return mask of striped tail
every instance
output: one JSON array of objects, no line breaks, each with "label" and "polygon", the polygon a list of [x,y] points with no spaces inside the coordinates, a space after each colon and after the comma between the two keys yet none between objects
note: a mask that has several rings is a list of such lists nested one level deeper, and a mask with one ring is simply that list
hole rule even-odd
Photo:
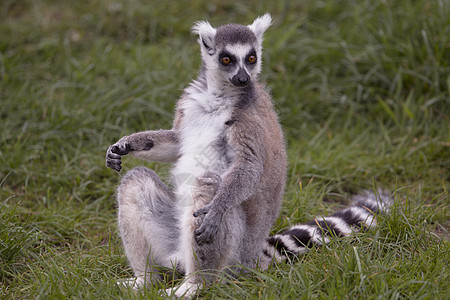
[{"label": "striped tail", "polygon": [[350,206],[327,217],[321,217],[305,224],[294,225],[282,233],[269,237],[263,251],[263,257],[264,261],[270,260],[280,262],[287,258],[299,255],[308,251],[308,248],[321,245],[329,242],[332,236],[343,237],[362,229],[376,226],[376,214],[389,212],[392,202],[390,194],[385,191],[379,190],[375,193],[369,190],[366,190],[361,193],[352,197],[352,202]]}]

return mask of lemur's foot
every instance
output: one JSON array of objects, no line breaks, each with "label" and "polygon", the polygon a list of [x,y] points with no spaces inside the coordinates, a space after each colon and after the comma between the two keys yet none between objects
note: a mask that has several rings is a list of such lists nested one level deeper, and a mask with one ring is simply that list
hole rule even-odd
[{"label": "lemur's foot", "polygon": [[120,287],[125,287],[123,288],[131,287],[135,290],[137,290],[141,289],[144,285],[144,278],[142,277],[134,277],[130,278],[118,281],[115,283]]},{"label": "lemur's foot", "polygon": [[175,295],[175,297],[179,298],[190,299],[196,294],[198,290],[202,288],[202,284],[191,283],[187,281],[185,281],[179,286],[171,288],[165,290],[168,296]]},{"label": "lemur's foot", "polygon": [[[211,202],[215,195],[218,189],[221,182],[221,176],[217,173],[209,171],[197,178],[197,182],[196,187],[194,191],[194,197],[195,209],[202,208]],[[206,215],[202,214],[195,218],[195,228],[198,228],[203,222],[205,216]]]},{"label": "lemur's foot", "polygon": [[208,171],[199,177],[198,176],[197,181],[196,192],[201,196],[207,198],[212,198],[210,199],[209,199],[208,203],[204,203],[204,204],[208,204],[212,199],[216,193],[218,189],[221,182],[221,176],[217,173],[212,171]]}]

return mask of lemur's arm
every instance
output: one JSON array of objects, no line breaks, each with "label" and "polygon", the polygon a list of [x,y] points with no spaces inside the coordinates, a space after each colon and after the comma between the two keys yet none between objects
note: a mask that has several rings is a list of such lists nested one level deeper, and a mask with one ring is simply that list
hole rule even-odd
[{"label": "lemur's arm", "polygon": [[265,153],[264,148],[258,136],[244,134],[239,136],[239,143],[235,144],[238,154],[235,161],[230,169],[223,176],[222,181],[216,194],[211,203],[194,212],[194,218],[206,213],[201,226],[195,232],[195,238],[198,244],[211,242],[216,235],[224,214],[232,207],[240,204],[254,194],[256,188],[259,184],[264,167],[263,164]]},{"label": "lemur's arm", "polygon": [[179,157],[179,144],[177,132],[173,130],[158,130],[154,131],[147,131],[135,133],[127,136],[122,137],[119,141],[109,147],[106,156],[106,166],[119,172],[122,168],[121,163],[121,156],[129,154],[128,155],[150,161],[165,162],[171,162],[176,161]]}]

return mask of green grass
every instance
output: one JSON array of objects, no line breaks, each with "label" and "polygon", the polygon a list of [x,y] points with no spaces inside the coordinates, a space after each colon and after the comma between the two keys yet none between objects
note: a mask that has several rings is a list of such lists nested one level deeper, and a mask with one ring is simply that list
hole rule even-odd
[{"label": "green grass", "polygon": [[[196,75],[200,62],[198,46],[189,31],[195,20],[208,19],[215,25],[231,22],[250,24],[256,16],[269,11],[276,21],[266,34],[263,79],[272,95],[286,134],[289,157],[289,177],[282,211],[273,232],[318,215],[325,215],[346,205],[349,195],[364,188],[383,187],[395,192],[396,208],[393,214],[383,217],[378,228],[316,249],[291,264],[282,264],[262,273],[255,271],[226,285],[215,284],[201,295],[207,298],[263,298],[268,299],[327,298],[404,298],[445,299],[450,298],[449,255],[450,104],[450,1],[312,1],[141,1],[135,0],[99,1],[1,0],[0,8],[0,298],[15,299],[46,298],[145,298],[162,297],[157,286],[140,293],[116,287],[114,281],[131,275],[117,232],[114,192],[120,176],[104,166],[106,148],[122,136],[137,131],[170,127],[174,105],[182,90]],[[168,177],[168,165],[147,163],[164,178]],[[124,162],[125,171],[144,162],[126,158]]]}]

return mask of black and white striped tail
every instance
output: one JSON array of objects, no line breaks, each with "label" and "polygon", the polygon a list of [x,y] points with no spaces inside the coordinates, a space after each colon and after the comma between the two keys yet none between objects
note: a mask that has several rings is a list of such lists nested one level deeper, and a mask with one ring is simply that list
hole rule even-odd
[{"label": "black and white striped tail", "polygon": [[379,190],[375,193],[369,190],[366,190],[361,193],[352,197],[352,202],[350,206],[327,217],[321,217],[305,224],[294,225],[282,233],[269,237],[263,253],[265,257],[273,261],[280,262],[291,256],[299,255],[308,251],[308,248],[328,243],[333,236],[342,237],[362,229],[376,226],[376,214],[388,212],[392,203],[391,197],[387,192]]}]

